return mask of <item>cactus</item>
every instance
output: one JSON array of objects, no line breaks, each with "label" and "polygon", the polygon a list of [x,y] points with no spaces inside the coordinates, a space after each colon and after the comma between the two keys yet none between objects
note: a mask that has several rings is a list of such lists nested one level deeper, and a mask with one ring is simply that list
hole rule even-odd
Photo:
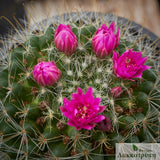
[{"label": "cactus", "polygon": [[[126,50],[131,48],[135,51],[142,51],[143,56],[149,56],[145,64],[153,68],[144,71],[141,79],[137,78],[133,81],[116,77],[113,70],[112,54],[104,58],[100,58],[95,55],[92,49],[91,41],[96,31],[102,24],[101,19],[103,15],[96,15],[95,21],[91,18],[92,15],[86,16],[86,13],[81,13],[79,20],[72,19],[62,22],[70,25],[74,34],[76,35],[78,42],[78,47],[72,55],[66,55],[57,49],[54,42],[54,34],[60,21],[46,26],[41,25],[38,32],[31,31],[30,33],[24,31],[21,36],[15,38],[16,43],[1,55],[0,74],[0,155],[9,159],[76,159],[94,159],[99,160],[114,159],[115,147],[115,143],[124,143],[159,142],[159,128],[160,86],[160,79],[157,60],[155,55],[156,51],[154,45],[144,41],[145,37],[139,33],[135,36],[129,29],[123,26],[114,19],[109,19],[105,18],[103,23],[110,24],[110,21],[115,21],[116,28],[120,28],[120,42],[118,46],[115,50],[121,54]],[[101,105],[107,106],[102,115],[109,117],[110,121],[106,120],[99,128],[97,123],[94,128],[90,130],[82,129],[78,130],[74,127],[67,124],[68,119],[63,115],[59,108],[64,105],[63,98],[71,99],[72,93],[75,93],[79,86],[85,93],[90,86],[93,91],[93,96],[101,99]],[[55,83],[50,86],[42,86],[37,83],[32,74],[34,68],[38,63],[44,61],[54,61],[61,72],[61,78]],[[122,93],[117,96],[113,96],[110,91],[117,86],[121,87]],[[106,124],[107,130],[102,129]]]}]

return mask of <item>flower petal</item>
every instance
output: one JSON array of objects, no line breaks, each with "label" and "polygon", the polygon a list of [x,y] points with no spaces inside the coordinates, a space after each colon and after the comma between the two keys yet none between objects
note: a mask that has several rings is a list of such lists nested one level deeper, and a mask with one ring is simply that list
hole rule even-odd
[{"label": "flower petal", "polygon": [[103,112],[105,110],[106,106],[99,106],[99,113]]}]

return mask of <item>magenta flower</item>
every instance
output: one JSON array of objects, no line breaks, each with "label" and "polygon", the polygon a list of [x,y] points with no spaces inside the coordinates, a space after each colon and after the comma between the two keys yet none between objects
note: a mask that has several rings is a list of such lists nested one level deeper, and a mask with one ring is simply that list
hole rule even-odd
[{"label": "magenta flower", "polygon": [[66,55],[70,55],[74,53],[78,45],[77,38],[73,32],[72,31],[72,27],[71,29],[70,25],[66,25],[60,24],[56,30],[55,32],[54,41],[55,45],[59,51],[60,51],[66,54]]},{"label": "magenta flower", "polygon": [[98,129],[103,130],[101,131],[107,132],[111,130],[111,126],[112,127],[110,118],[106,115],[105,114],[105,119],[102,121],[98,123]]},{"label": "magenta flower", "polygon": [[106,24],[104,24],[99,28],[98,29],[95,34],[92,40],[92,44],[93,50],[96,55],[101,58],[103,58],[111,54],[115,48],[119,45],[120,40],[119,35],[119,30],[118,28],[116,35],[114,32],[115,28],[115,24],[113,21],[109,28],[107,28]]},{"label": "magenta flower", "polygon": [[61,72],[57,67],[54,62],[55,61],[49,62],[43,62],[45,61],[41,62],[34,66],[34,69],[32,73],[34,78],[39,85],[44,86],[50,86],[57,82],[57,81],[60,77],[61,76]]},{"label": "magenta flower", "polygon": [[82,88],[77,88],[77,93],[74,93],[73,92],[71,101],[67,100],[67,98],[64,98],[64,107],[60,107],[60,109],[64,115],[65,116],[68,118],[69,118],[68,125],[73,126],[78,130],[83,129],[91,130],[94,126],[95,128],[95,123],[97,123],[105,119],[105,116],[101,115],[98,114],[102,112],[103,112],[106,107],[107,106],[100,106],[101,99],[99,98],[94,98],[93,96],[92,89],[90,86],[85,94],[83,94]]},{"label": "magenta flower", "polygon": [[136,52],[132,49],[125,51],[119,58],[119,53],[113,52],[113,70],[115,74],[117,77],[134,81],[131,79],[136,78],[142,78],[142,75],[143,71],[144,71],[151,68],[151,66],[144,65],[144,64],[148,57],[141,58],[141,52]]},{"label": "magenta flower", "polygon": [[113,97],[116,98],[120,97],[120,96],[122,93],[123,92],[121,87],[120,86],[112,88],[110,92]]}]

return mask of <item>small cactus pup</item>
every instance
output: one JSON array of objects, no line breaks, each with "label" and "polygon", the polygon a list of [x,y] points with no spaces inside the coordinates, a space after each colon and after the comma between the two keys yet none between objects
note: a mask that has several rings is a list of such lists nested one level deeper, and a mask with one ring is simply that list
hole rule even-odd
[{"label": "small cactus pup", "polygon": [[[45,26],[42,25],[37,32],[32,31],[28,33],[28,30],[16,39],[16,43],[9,48],[4,49],[5,54],[1,53],[0,70],[0,160],[2,155],[12,160],[29,159],[53,159],[57,160],[78,159],[95,160],[115,159],[115,143],[159,143],[159,138],[160,78],[157,61],[155,46],[137,35],[141,35],[140,31],[135,34],[132,30],[127,29],[116,21],[116,19],[106,19],[101,23],[102,15],[97,15],[95,21],[85,13],[81,13],[79,21],[72,19],[53,21]],[[79,14],[75,14],[75,17],[79,18]]]}]

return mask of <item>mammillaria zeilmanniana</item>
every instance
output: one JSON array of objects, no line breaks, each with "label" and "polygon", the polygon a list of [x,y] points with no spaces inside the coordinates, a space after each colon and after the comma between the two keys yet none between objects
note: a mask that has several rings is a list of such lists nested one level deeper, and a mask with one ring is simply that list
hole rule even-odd
[{"label": "mammillaria zeilmanniana", "polygon": [[[101,160],[110,159],[114,159],[115,144],[125,142],[131,143],[152,142],[159,142],[158,136],[159,126],[159,113],[160,97],[159,91],[160,79],[156,62],[156,57],[154,56],[153,43],[150,48],[142,41],[143,37],[137,37],[116,22],[107,21],[99,23],[85,20],[83,24],[81,21],[65,21],[65,24],[53,24],[44,28],[42,26],[40,32],[32,32],[28,37],[28,31],[26,34],[26,40],[19,42],[19,45],[15,45],[6,52],[7,57],[1,55],[0,74],[0,155],[4,155],[10,159],[95,159]],[[114,32],[117,27],[117,33]]]}]

